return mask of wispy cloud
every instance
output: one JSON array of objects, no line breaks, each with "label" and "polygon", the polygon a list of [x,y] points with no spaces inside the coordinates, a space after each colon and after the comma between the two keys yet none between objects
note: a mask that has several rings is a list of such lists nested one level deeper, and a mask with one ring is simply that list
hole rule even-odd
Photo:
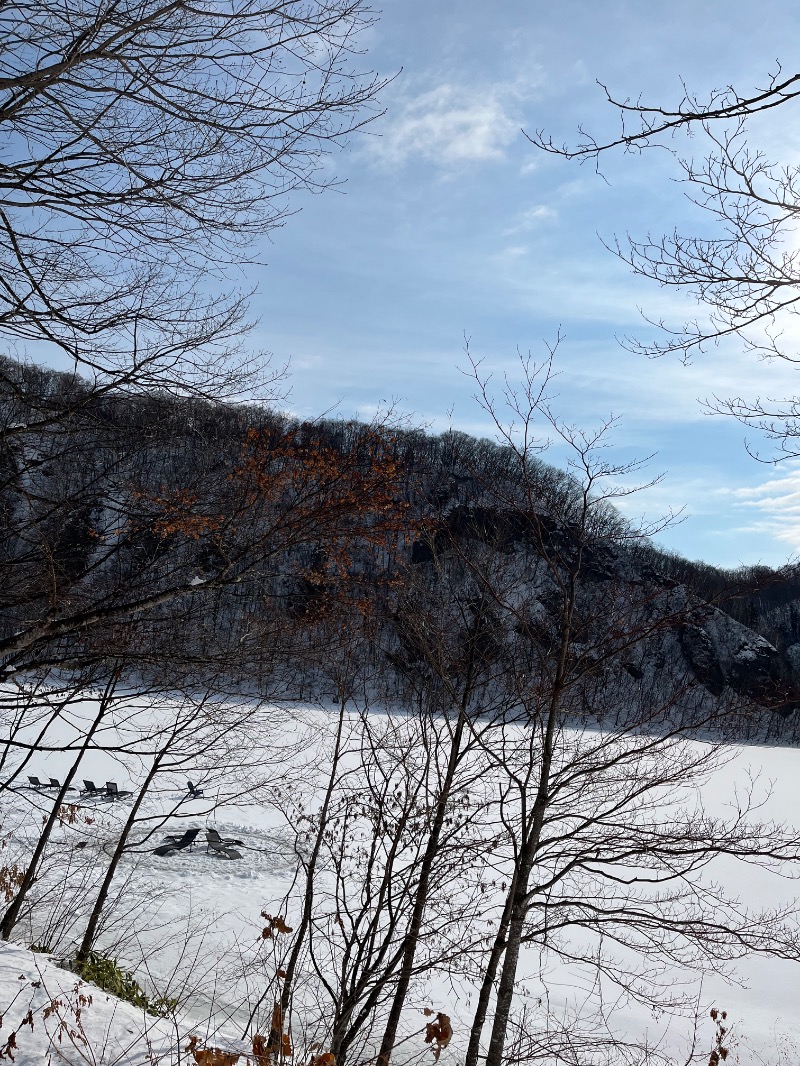
[{"label": "wispy cloud", "polygon": [[753,514],[753,518],[742,529],[746,531],[764,533],[790,546],[794,552],[800,552],[800,462],[793,462],[758,485],[724,490],[737,508],[745,509]]},{"label": "wispy cloud", "polygon": [[522,122],[521,107],[535,80],[527,77],[523,86],[519,81],[499,82],[486,85],[464,84],[446,80],[432,88],[405,97],[394,107],[390,106],[389,114],[381,126],[381,136],[370,141],[372,154],[378,163],[395,167],[418,159],[445,168],[471,163],[491,162],[505,158],[508,148],[518,137]]},{"label": "wispy cloud", "polygon": [[529,208],[519,213],[513,224],[503,231],[506,236],[533,230],[545,222],[554,220],[559,216],[556,209],[546,204],[540,203]]},{"label": "wispy cloud", "polygon": [[[528,245],[517,244],[513,244],[505,247],[499,255],[505,260],[515,261],[527,255],[529,251]],[[508,231],[511,234],[516,231]]]},{"label": "wispy cloud", "polygon": [[[605,405],[625,416],[625,421],[644,422],[653,425],[671,423],[683,425],[706,421],[715,397],[742,396],[752,398],[763,393],[766,379],[772,396],[793,396],[797,389],[796,372],[786,363],[773,364],[766,371],[763,363],[731,345],[727,350],[717,349],[705,353],[689,365],[682,365],[676,356],[650,360],[609,343],[570,342],[568,332],[562,364],[565,371],[565,388],[574,388],[579,395]],[[741,438],[755,435],[742,428]]]}]

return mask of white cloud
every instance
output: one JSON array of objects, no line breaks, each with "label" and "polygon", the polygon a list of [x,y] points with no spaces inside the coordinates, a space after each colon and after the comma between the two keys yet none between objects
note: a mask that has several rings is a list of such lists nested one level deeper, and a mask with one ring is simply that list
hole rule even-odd
[{"label": "white cloud", "polygon": [[[529,250],[527,245],[517,244],[506,246],[499,254],[499,258],[513,261],[518,260],[528,254]],[[508,231],[509,234],[517,231]]]},{"label": "white cloud", "polygon": [[509,145],[518,136],[521,122],[515,111],[515,92],[513,86],[497,85],[482,88],[468,87],[451,83],[444,83],[405,101],[382,125],[382,136],[371,141],[373,155],[384,165],[399,166],[415,158],[434,163],[442,167],[499,160],[503,158]]},{"label": "white cloud", "polygon": [[[716,349],[705,353],[686,367],[673,355],[651,360],[610,345],[606,348],[583,342],[565,346],[564,367],[569,370],[571,385],[596,397],[606,397],[610,406],[625,413],[626,418],[653,423],[685,424],[702,421],[709,417],[709,409],[703,401],[713,404],[715,397],[743,396],[752,398],[762,392],[766,380],[769,384],[770,394],[792,396],[797,390],[797,381],[786,364],[778,364],[765,371],[763,363],[741,351]],[[742,427],[741,438],[750,436]]]},{"label": "white cloud", "polygon": [[543,223],[558,218],[558,212],[546,204],[538,204],[518,214],[514,223],[504,231],[504,235],[511,235],[532,230]]},{"label": "white cloud", "polygon": [[758,485],[723,490],[732,500],[735,507],[757,512],[753,520],[743,527],[743,531],[767,534],[788,545],[796,552],[800,552],[800,462],[794,462],[779,469],[777,473]]},{"label": "white cloud", "polygon": [[522,218],[523,223],[534,224],[541,219],[552,218],[556,217],[557,213],[553,208],[543,204],[539,204],[534,207],[529,209],[523,213]]}]

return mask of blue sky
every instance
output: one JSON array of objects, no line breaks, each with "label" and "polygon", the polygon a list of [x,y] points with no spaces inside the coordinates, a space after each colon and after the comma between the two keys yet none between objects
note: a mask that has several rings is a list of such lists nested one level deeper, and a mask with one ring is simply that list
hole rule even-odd
[{"label": "blue sky", "polygon": [[[570,140],[580,122],[601,133],[616,127],[594,79],[605,81],[616,94],[677,102],[681,76],[700,93],[734,81],[743,87],[762,83],[777,58],[790,66],[787,44],[800,36],[800,10],[788,1],[753,4],[568,0],[555,4],[399,0],[387,6],[365,42],[367,63],[384,74],[403,69],[382,97],[387,114],[331,161],[344,189],[306,200],[265,250],[255,307],[261,318],[257,339],[280,360],[291,358],[291,409],[306,417],[332,407],[343,416],[368,416],[384,402],[396,401],[416,421],[438,431],[451,424],[473,434],[492,435],[462,373],[464,336],[488,374],[514,373],[517,349],[537,355],[561,331],[557,408],[565,419],[592,426],[613,414],[621,419],[613,435],[621,460],[657,452],[648,474],[664,473],[662,483],[627,502],[627,511],[653,518],[669,508],[686,507],[686,519],[658,539],[688,556],[727,566],[758,562],[780,564],[800,549],[800,465],[759,465],[746,453],[741,425],[705,414],[699,400],[715,394],[795,394],[794,368],[760,364],[734,344],[684,366],[675,359],[649,360],[624,352],[616,338],[625,334],[647,335],[639,312],[681,320],[682,309],[675,295],[634,276],[597,239],[708,224],[686,202],[675,164],[662,150],[605,159],[602,178],[590,167],[539,155],[520,132],[545,127],[559,140]],[[779,125],[762,129],[765,146],[790,153],[799,138],[786,109]]]},{"label": "blue sky", "polygon": [[[506,0],[393,0],[363,39],[363,68],[397,75],[380,100],[386,114],[330,158],[328,174],[345,182],[336,190],[294,199],[295,214],[257,251],[261,266],[248,268],[245,284],[259,287],[251,306],[260,321],[250,343],[291,364],[287,405],[295,414],[311,418],[327,411],[365,418],[392,401],[415,423],[439,432],[450,425],[484,437],[493,433],[463,373],[465,335],[486,374],[515,376],[518,350],[540,356],[561,331],[556,409],[569,422],[590,427],[617,415],[614,437],[620,462],[657,452],[645,476],[665,475],[659,485],[627,500],[625,510],[654,519],[665,510],[686,507],[686,519],[658,539],[683,554],[725,566],[759,562],[779,564],[800,550],[800,464],[775,467],[755,462],[745,451],[742,426],[705,413],[699,401],[714,394],[780,397],[799,393],[792,366],[759,364],[733,344],[684,366],[677,360],[649,361],[626,352],[616,338],[625,334],[648,335],[639,311],[680,322],[683,310],[676,295],[637,277],[603,248],[600,238],[670,231],[706,232],[709,224],[687,203],[673,159],[663,151],[606,157],[602,177],[588,167],[537,153],[520,131],[543,127],[559,141],[573,139],[579,122],[601,135],[616,131],[616,118],[594,80],[604,81],[618,95],[677,103],[681,77],[700,94],[732,82],[745,89],[763,84],[778,59],[794,71],[788,43],[800,39],[800,5],[783,0],[645,3],[640,0],[564,0],[551,4]],[[785,107],[759,130],[760,145],[787,162],[800,158],[797,113]]]},{"label": "blue sky", "polygon": [[[698,400],[713,395],[791,395],[797,390],[792,366],[759,364],[733,344],[684,366],[676,359],[652,361],[627,353],[616,340],[622,334],[648,335],[639,311],[681,319],[677,296],[634,276],[599,243],[602,237],[709,225],[686,203],[675,165],[664,151],[606,158],[602,172],[537,153],[519,130],[545,127],[558,140],[571,139],[580,122],[601,134],[616,127],[594,78],[605,81],[617,94],[678,102],[681,76],[700,93],[733,81],[745,88],[762,83],[778,57],[791,66],[786,43],[800,34],[800,8],[785,1],[646,4],[637,1],[479,4],[470,0],[396,0],[365,39],[365,63],[385,75],[403,69],[381,98],[387,113],[331,160],[331,171],[347,181],[341,190],[295,202],[301,208],[264,250],[254,308],[261,320],[255,339],[279,361],[291,359],[289,408],[305,417],[331,409],[344,416],[368,417],[384,403],[396,401],[413,421],[439,431],[450,425],[483,436],[492,434],[462,373],[464,336],[488,374],[515,373],[517,349],[539,355],[561,330],[557,409],[569,421],[592,426],[613,414],[620,419],[613,436],[621,460],[657,452],[647,475],[664,474],[661,484],[626,502],[629,512],[653,518],[666,509],[686,507],[686,519],[658,540],[684,554],[728,567],[759,561],[778,565],[800,549],[800,465],[760,465],[746,454],[742,426],[705,413]],[[786,108],[779,126],[764,126],[765,146],[790,153],[798,138],[795,115]]]}]

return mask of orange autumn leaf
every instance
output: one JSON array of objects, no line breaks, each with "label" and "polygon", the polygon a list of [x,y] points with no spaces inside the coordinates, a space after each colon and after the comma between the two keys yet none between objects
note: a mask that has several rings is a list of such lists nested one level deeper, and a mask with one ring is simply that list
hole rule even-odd
[{"label": "orange autumn leaf", "polygon": [[[425,1042],[431,1044],[434,1057],[434,1061],[438,1061],[442,1050],[448,1046],[453,1034],[450,1016],[440,1012],[436,1014],[436,1020],[428,1023],[425,1032]],[[427,1015],[434,1013],[426,1008],[425,1013]]]},{"label": "orange autumn leaf", "polygon": [[266,1037],[260,1034],[256,1034],[253,1038],[252,1044],[253,1052],[253,1057],[255,1066],[270,1066],[271,1055]]},{"label": "orange autumn leaf", "polygon": [[262,939],[270,939],[275,932],[283,934],[288,934],[293,931],[293,927],[289,927],[282,916],[274,916],[262,911],[260,915],[270,923],[262,931]]},{"label": "orange autumn leaf", "polygon": [[213,1047],[201,1048],[197,1037],[192,1034],[184,1050],[191,1054],[197,1066],[236,1066],[242,1056],[238,1053],[229,1052]]},{"label": "orange autumn leaf", "polygon": [[187,490],[176,489],[165,495],[151,495],[140,491],[133,494],[135,498],[149,505],[155,510],[156,514],[151,523],[152,530],[163,539],[174,534],[180,534],[194,540],[218,530],[223,523],[219,515],[198,513],[198,495]]}]

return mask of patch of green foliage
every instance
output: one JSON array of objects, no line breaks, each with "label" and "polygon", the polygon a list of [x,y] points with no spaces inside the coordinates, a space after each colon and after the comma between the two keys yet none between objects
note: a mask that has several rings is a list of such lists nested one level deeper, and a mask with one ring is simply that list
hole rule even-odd
[{"label": "patch of green foliage", "polygon": [[162,997],[150,999],[135,979],[132,972],[122,969],[114,959],[92,951],[86,960],[76,965],[76,971],[81,978],[156,1017],[166,1017],[173,1014],[178,1004],[177,999]]}]

